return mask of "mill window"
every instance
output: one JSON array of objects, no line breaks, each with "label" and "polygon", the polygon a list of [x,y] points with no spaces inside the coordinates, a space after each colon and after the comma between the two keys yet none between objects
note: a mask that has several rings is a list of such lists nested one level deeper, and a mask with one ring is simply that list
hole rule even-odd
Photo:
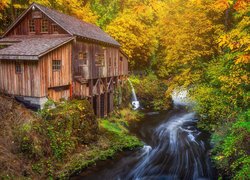
[{"label": "mill window", "polygon": [[53,60],[52,63],[52,70],[55,71],[60,71],[61,69],[61,60]]},{"label": "mill window", "polygon": [[103,47],[99,48],[101,47],[99,47],[98,53],[95,54],[95,64],[98,66],[104,66],[105,64],[105,56],[104,58],[105,50],[107,48]]},{"label": "mill window", "polygon": [[95,58],[95,64],[99,66],[103,66],[104,64],[104,53],[96,53]]},{"label": "mill window", "polygon": [[44,19],[41,21],[41,32],[48,32],[48,20]]},{"label": "mill window", "polygon": [[35,21],[36,20],[32,19],[30,20],[29,21],[29,32],[34,33],[35,31]]},{"label": "mill window", "polygon": [[23,73],[22,72],[22,67],[20,62],[15,62],[15,70],[17,74]]},{"label": "mill window", "polygon": [[78,57],[79,62],[80,60],[80,65],[86,65],[87,63],[87,52],[79,52]]}]

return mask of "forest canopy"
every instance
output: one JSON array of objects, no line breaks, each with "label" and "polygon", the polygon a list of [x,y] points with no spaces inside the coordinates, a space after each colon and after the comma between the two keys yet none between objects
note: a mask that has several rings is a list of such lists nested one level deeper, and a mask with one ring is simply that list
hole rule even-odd
[{"label": "forest canopy", "polygon": [[[213,158],[223,176],[228,176],[238,179],[249,179],[249,170],[250,166],[249,149],[245,148],[249,146],[249,117],[250,87],[249,83],[250,57],[250,16],[250,0],[81,0],[33,0],[36,2],[81,19],[99,26],[117,40],[121,45],[122,50],[129,56],[130,71],[141,70],[153,73],[159,78],[168,82],[168,96],[174,88],[183,87],[190,89],[190,95],[196,103],[195,109],[202,117],[199,125],[211,132],[214,145]],[[24,9],[33,2],[28,0],[1,0],[0,5],[0,34],[4,31]]]}]

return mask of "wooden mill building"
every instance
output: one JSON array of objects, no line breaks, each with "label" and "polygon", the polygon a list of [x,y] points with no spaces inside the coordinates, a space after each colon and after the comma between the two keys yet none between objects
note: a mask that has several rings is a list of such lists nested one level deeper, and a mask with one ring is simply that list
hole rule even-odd
[{"label": "wooden mill building", "polygon": [[113,110],[113,96],[115,88],[122,85],[128,73],[128,60],[126,55],[120,51],[120,44],[98,27],[75,18],[61,13],[38,4],[32,3],[28,9],[24,11],[6,31],[0,40],[0,90],[5,93],[16,97],[22,101],[41,108],[48,99],[58,101],[62,99],[75,98],[88,99],[91,103],[97,116],[104,116]]}]

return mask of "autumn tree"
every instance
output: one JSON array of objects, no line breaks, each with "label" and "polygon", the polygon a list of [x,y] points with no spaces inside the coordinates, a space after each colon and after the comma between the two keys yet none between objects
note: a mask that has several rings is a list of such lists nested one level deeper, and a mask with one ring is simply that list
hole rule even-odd
[{"label": "autumn tree", "polygon": [[154,26],[156,19],[155,11],[153,9],[149,4],[139,3],[131,8],[126,9],[121,13],[119,14],[117,18],[112,21],[107,27],[107,32],[117,40],[121,43],[122,47],[121,47],[124,52],[129,56],[130,60],[130,65],[131,69],[144,69],[150,66],[151,57],[154,53],[157,44],[156,35],[156,30]]},{"label": "autumn tree", "polygon": [[219,19],[218,14],[213,9],[211,1],[187,1],[179,0],[177,1],[169,2],[164,8],[166,13],[159,19],[159,27],[160,33],[159,37],[162,50],[159,55],[157,67],[157,71],[160,77],[170,78],[172,86],[189,86],[202,79],[204,69],[206,68],[206,64],[213,55],[217,53],[216,42],[216,31],[220,31],[221,27],[217,24],[217,30],[214,21]]}]

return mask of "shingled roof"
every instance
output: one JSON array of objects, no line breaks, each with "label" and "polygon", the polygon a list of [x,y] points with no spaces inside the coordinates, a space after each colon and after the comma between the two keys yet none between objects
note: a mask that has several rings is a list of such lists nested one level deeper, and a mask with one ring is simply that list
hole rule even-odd
[{"label": "shingled roof", "polygon": [[26,36],[20,36],[18,37],[10,37],[4,38],[0,40],[0,44],[7,44],[11,46],[9,46],[0,50],[0,59],[21,60],[39,60],[39,56],[40,57],[57,48],[68,42],[69,42],[75,38],[73,37],[68,37],[70,36],[65,37],[59,36],[32,36],[34,37]]},{"label": "shingled roof", "polygon": [[74,17],[64,14],[52,9],[46,7],[36,3],[33,3],[24,14],[22,14],[20,18],[18,18],[16,22],[6,31],[4,35],[6,35],[11,28],[12,27],[30,10],[33,6],[37,8],[50,18],[51,20],[55,22],[62,28],[70,34],[92,40],[110,44],[116,46],[120,46],[120,44],[114,39],[102,30],[97,26],[83,21]]}]

